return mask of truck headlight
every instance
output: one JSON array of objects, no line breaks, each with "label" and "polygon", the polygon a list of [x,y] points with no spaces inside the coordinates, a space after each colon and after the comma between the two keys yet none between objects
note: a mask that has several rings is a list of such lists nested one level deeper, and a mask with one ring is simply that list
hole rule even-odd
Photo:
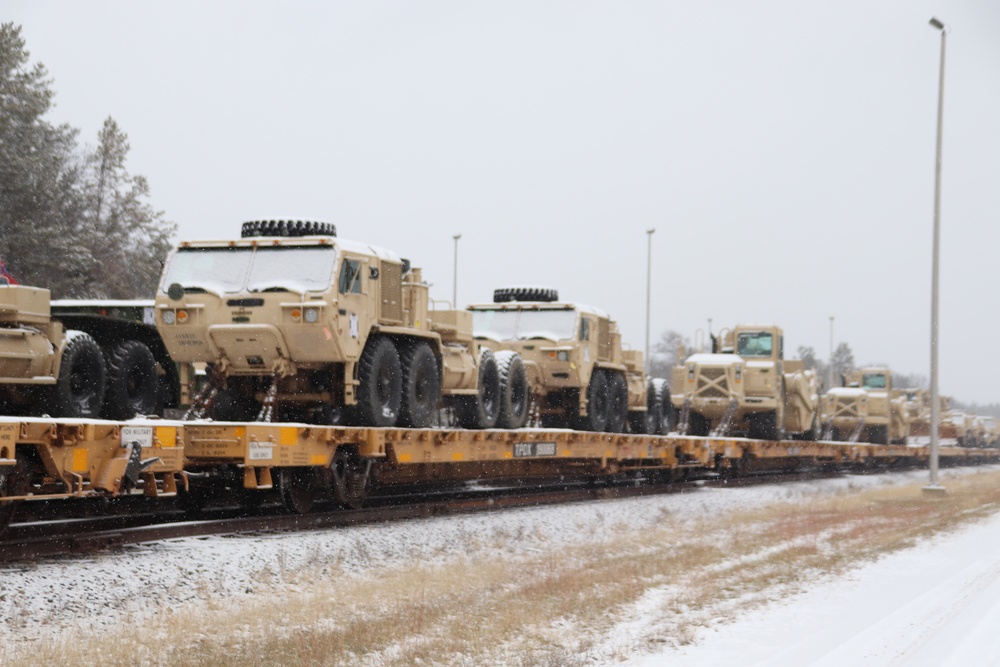
[{"label": "truck headlight", "polygon": [[307,323],[316,323],[319,318],[319,310],[315,308],[307,308],[304,312],[304,318]]},{"label": "truck headlight", "polygon": [[172,310],[165,310],[162,314],[162,320],[165,324],[169,325],[173,325],[176,321],[175,312]]}]

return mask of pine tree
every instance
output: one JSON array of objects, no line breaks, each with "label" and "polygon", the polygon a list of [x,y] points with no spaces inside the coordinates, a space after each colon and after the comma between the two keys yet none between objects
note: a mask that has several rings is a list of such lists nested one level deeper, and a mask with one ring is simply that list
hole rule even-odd
[{"label": "pine tree", "polygon": [[162,266],[162,261],[170,247],[170,238],[176,226],[165,221],[163,212],[154,210],[146,201],[149,196],[149,184],[143,176],[131,176],[126,169],[126,160],[130,147],[127,136],[110,116],[105,121],[99,134],[97,148],[87,156],[83,180],[84,206],[82,220],[87,232],[87,245],[94,260],[90,273],[92,281],[88,296],[108,298],[152,297]]},{"label": "pine tree", "polygon": [[130,175],[125,168],[129,147],[127,136],[109,116],[98,136],[98,145],[91,153],[77,149],[77,131],[67,125],[53,126],[43,118],[51,109],[54,93],[43,64],[31,64],[20,27],[7,23],[0,25],[0,254],[13,274],[23,284],[49,288],[55,298],[78,297],[134,298],[151,296],[176,227],[148,203],[151,188],[144,177]]},{"label": "pine tree", "polygon": [[53,94],[45,68],[41,64],[29,65],[30,54],[26,50],[20,27],[5,23],[0,26],[0,252],[12,273],[24,283],[45,286],[78,277],[72,265],[79,246],[73,222],[79,203],[74,192],[78,173],[73,156],[76,131],[67,125],[53,126],[42,118],[51,109]]}]

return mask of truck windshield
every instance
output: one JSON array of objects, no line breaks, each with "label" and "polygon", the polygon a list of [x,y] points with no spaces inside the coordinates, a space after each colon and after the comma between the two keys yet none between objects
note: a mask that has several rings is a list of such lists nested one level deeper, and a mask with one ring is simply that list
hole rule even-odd
[{"label": "truck windshield", "polygon": [[771,333],[767,332],[746,332],[738,334],[737,349],[737,355],[744,357],[771,357],[773,348],[773,337]]},{"label": "truck windshield", "polygon": [[474,336],[501,341],[523,340],[537,338],[555,341],[574,340],[576,332],[577,314],[575,310],[509,310],[473,310]]},{"label": "truck windshield", "polygon": [[285,288],[295,292],[324,291],[331,285],[336,257],[334,247],[326,245],[318,246],[274,246],[258,248],[247,281],[247,290],[251,292]]},{"label": "truck windshield", "polygon": [[188,289],[201,289],[221,294],[245,291],[261,291],[269,289],[282,289],[298,292],[326,290],[331,283],[336,254],[334,246],[276,246],[257,248],[243,246],[229,247],[180,248],[171,259],[166,269],[161,285],[164,292],[171,283],[178,283]]},{"label": "truck windshield", "polygon": [[885,389],[887,385],[886,376],[881,373],[876,374],[863,374],[862,387],[866,389]]}]

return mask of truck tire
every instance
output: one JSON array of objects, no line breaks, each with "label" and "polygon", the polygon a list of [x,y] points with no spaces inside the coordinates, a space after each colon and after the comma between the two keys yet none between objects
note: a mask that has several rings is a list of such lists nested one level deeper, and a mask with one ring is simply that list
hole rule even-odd
[{"label": "truck tire", "polygon": [[659,427],[660,413],[660,404],[656,398],[656,391],[653,379],[651,378],[647,381],[646,396],[646,412],[632,412],[629,417],[630,431],[636,434],[656,434]]},{"label": "truck tire", "polygon": [[477,394],[473,396],[462,396],[456,397],[456,416],[460,427],[471,429],[485,429],[494,427],[499,416],[501,400],[501,390],[499,370],[495,357],[491,351],[484,348],[481,352],[477,385]]},{"label": "truck tire", "polygon": [[609,400],[608,417],[605,431],[616,433],[621,433],[625,431],[625,425],[627,417],[628,401],[628,392],[627,383],[622,373],[613,371],[607,371]]},{"label": "truck tire", "polygon": [[710,420],[699,413],[691,412],[689,418],[689,422],[688,435],[699,436],[708,436],[710,431]]},{"label": "truck tire", "polygon": [[109,349],[107,356],[107,378],[103,413],[108,419],[119,420],[130,419],[138,415],[152,415],[156,413],[158,396],[158,380],[155,358],[146,345],[136,340],[127,340]]},{"label": "truck tire", "polygon": [[402,398],[398,423],[402,427],[425,428],[431,425],[436,415],[441,392],[440,372],[437,359],[429,344],[421,341],[401,349],[400,357],[402,376]]},{"label": "truck tire", "polygon": [[494,289],[494,303],[502,303],[514,301],[541,302],[553,302],[558,301],[558,291],[552,288],[536,287],[506,287]]},{"label": "truck tire", "polygon": [[749,418],[749,438],[756,439],[775,441],[781,439],[778,425],[777,412],[772,411],[766,412],[756,413]]},{"label": "truck tire", "polygon": [[314,221],[292,220],[257,220],[243,223],[241,233],[242,238],[255,237],[291,237],[314,236],[331,236],[336,237],[336,227],[333,223]]},{"label": "truck tire", "polygon": [[[868,432],[869,440],[872,444],[881,444],[883,445],[888,444],[888,434],[889,426],[879,426],[871,427]],[[970,438],[966,437],[965,442],[969,444]]]},{"label": "truck tire", "polygon": [[50,414],[54,417],[87,418],[95,418],[99,417],[104,397],[106,382],[106,371],[103,353],[94,339],[88,334],[74,331],[68,332],[71,336],[62,353],[59,375],[55,386],[51,392]]},{"label": "truck tire", "polygon": [[402,372],[400,360],[395,344],[389,339],[381,337],[369,338],[358,362],[358,375],[359,383],[356,394],[357,404],[353,410],[355,423],[360,426],[389,427],[396,425],[400,412],[402,397]]},{"label": "truck tire", "polygon": [[515,429],[523,427],[527,421],[530,401],[530,391],[522,358],[519,353],[512,351],[501,351],[493,353],[498,365],[501,393],[499,414],[496,423],[496,428]]},{"label": "truck tire", "polygon": [[587,414],[578,416],[577,424],[578,430],[597,431],[604,431],[607,427],[610,403],[608,378],[602,369],[594,369],[587,387]]},{"label": "truck tire", "polygon": [[653,378],[651,381],[653,385],[654,398],[658,405],[658,421],[655,433],[659,435],[667,435],[676,429],[676,414],[672,402],[668,380],[661,378]]}]

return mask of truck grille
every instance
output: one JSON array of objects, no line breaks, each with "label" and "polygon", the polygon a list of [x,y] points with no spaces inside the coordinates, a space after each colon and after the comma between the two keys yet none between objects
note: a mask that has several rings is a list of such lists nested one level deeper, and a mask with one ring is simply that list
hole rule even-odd
[{"label": "truck grille", "polygon": [[696,392],[698,396],[706,398],[724,398],[729,396],[728,380],[726,377],[726,370],[722,368],[700,368],[698,386]]}]

